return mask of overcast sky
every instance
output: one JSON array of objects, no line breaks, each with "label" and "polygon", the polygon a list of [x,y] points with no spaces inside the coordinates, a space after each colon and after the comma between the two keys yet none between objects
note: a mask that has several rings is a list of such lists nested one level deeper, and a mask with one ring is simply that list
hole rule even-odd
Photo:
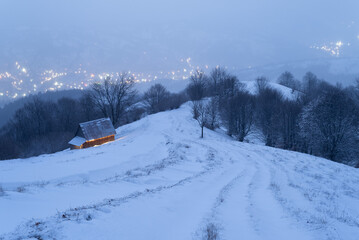
[{"label": "overcast sky", "polygon": [[[175,68],[181,59],[191,58],[194,64],[203,65],[223,65],[241,67],[256,66],[314,58],[349,57],[359,57],[359,0],[340,1],[328,0],[205,0],[183,0],[179,1],[151,0],[133,0],[129,1],[109,0],[30,0],[0,0],[0,26],[1,34],[0,65],[19,59],[30,64],[36,62],[38,66],[60,65],[62,67],[70,67],[81,63],[96,68],[112,69],[119,68],[141,70],[145,71]],[[335,48],[339,42],[339,50]]]}]

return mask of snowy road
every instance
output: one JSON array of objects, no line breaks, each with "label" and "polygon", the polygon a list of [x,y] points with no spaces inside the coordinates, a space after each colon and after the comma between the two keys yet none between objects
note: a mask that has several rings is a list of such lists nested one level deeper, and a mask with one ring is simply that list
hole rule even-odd
[{"label": "snowy road", "polygon": [[200,129],[191,117],[190,108],[186,105],[177,110],[151,115],[139,121],[118,129],[118,139],[114,142],[90,149],[69,151],[27,159],[0,162],[0,183],[3,189],[0,198],[0,239],[198,239],[204,239],[208,228],[217,233],[220,239],[359,239],[359,170],[303,154],[233,141],[223,134],[206,130],[204,139],[199,139]]}]

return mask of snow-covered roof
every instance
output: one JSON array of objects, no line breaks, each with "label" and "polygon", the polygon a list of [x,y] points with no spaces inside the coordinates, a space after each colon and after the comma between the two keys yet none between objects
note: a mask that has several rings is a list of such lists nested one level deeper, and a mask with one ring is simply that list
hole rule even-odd
[{"label": "snow-covered roof", "polygon": [[75,146],[80,146],[87,141],[85,140],[87,139],[85,139],[81,137],[77,136],[75,137],[68,143]]},{"label": "snow-covered roof", "polygon": [[80,127],[84,136],[86,140],[91,140],[105,137],[116,134],[116,132],[114,128],[110,119],[108,118],[103,118],[91,121],[82,123],[80,123]]}]

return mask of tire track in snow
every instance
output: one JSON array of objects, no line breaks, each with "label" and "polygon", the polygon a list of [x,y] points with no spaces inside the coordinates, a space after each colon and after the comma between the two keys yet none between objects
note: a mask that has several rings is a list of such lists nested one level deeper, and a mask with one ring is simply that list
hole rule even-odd
[{"label": "tire track in snow", "polygon": [[[118,207],[128,202],[139,198],[156,194],[178,187],[183,186],[190,183],[194,180],[214,172],[215,168],[221,165],[221,161],[216,161],[213,159],[208,159],[208,167],[204,169],[204,170],[193,175],[180,180],[173,184],[167,185],[163,185],[141,191],[134,192],[122,197],[116,198],[106,199],[98,203],[69,209],[68,211],[59,212],[55,215],[44,219],[33,219],[18,226],[17,231],[9,233],[0,236],[0,240],[11,239],[26,239],[30,238],[41,239],[58,239],[61,235],[60,223],[67,221],[75,221],[79,223],[83,222],[90,221],[100,213],[106,213],[111,210],[108,208]],[[206,155],[210,158],[213,156],[214,149],[207,147],[208,154]]]},{"label": "tire track in snow", "polygon": [[[148,176],[157,172],[162,171],[166,168],[178,164],[182,163],[187,160],[186,157],[185,150],[188,146],[179,142],[175,143],[167,134],[166,136],[167,140],[166,145],[168,145],[168,157],[162,159],[156,163],[150,164],[146,166],[142,167],[131,168],[122,173],[116,173],[111,176],[106,176],[101,179],[93,180],[89,180],[87,175],[83,176],[81,180],[66,180],[68,181],[60,180],[62,181],[57,180],[47,181],[35,182],[19,185],[14,191],[19,191],[16,189],[23,189],[28,193],[33,193],[40,190],[45,191],[47,187],[61,187],[61,188],[70,186],[71,187],[79,185],[87,184],[87,186],[93,185],[97,185],[107,183],[115,183],[120,181],[129,180],[140,177]],[[67,178],[71,178],[71,176],[67,176]]]},{"label": "tire track in snow", "polygon": [[[97,181],[86,182],[86,188],[87,187],[92,184],[92,185],[96,185],[101,189],[103,184],[106,184],[112,181],[114,183],[124,181],[131,181],[135,179],[141,181],[142,177],[149,178],[147,177],[156,176],[160,172],[166,171],[167,168],[173,166],[178,163],[182,163],[188,160],[186,157],[186,153],[181,153],[181,148],[188,151],[188,144],[191,144],[191,148],[196,150],[201,149],[205,149],[202,151],[207,151],[206,155],[208,160],[198,159],[198,162],[204,165],[203,169],[206,171],[209,171],[215,166],[219,167],[219,164],[215,160],[213,156],[218,152],[212,147],[202,143],[198,143],[197,141],[193,141],[193,139],[177,139],[175,144],[172,139],[166,134],[171,131],[165,130],[167,131],[161,131],[163,136],[164,134],[167,139],[169,155],[169,157],[160,161],[160,162],[153,164],[140,168],[135,168],[135,173],[131,173],[124,175],[120,177],[116,176],[113,178]],[[85,182],[81,181],[76,184],[79,185],[83,185]],[[63,185],[65,190],[67,186],[73,186],[73,184]],[[86,201],[80,204],[86,205]],[[152,188],[148,191],[156,189],[157,188]],[[189,160],[193,162],[193,159]],[[93,202],[97,202],[96,200]]]},{"label": "tire track in snow", "polygon": [[[358,220],[351,217],[349,213],[342,209],[342,205],[338,203],[336,197],[338,193],[333,196],[329,193],[324,197],[331,199],[329,207],[326,202],[322,202],[318,203],[316,198],[322,194],[323,188],[315,188],[318,180],[321,186],[333,185],[331,183],[320,183],[325,174],[319,176],[315,174],[311,175],[301,174],[301,178],[293,180],[293,173],[291,174],[288,169],[292,170],[290,165],[280,160],[284,158],[281,152],[274,152],[274,159],[268,159],[267,165],[271,172],[271,188],[276,199],[282,206],[284,210],[304,228],[308,229],[316,234],[316,239],[342,239],[336,227],[339,223],[346,224],[350,227],[359,227]],[[312,197],[302,185],[304,178],[306,182],[310,181],[310,189],[316,189],[314,196]],[[337,213],[341,211],[341,215]],[[297,170],[297,164],[295,168]],[[329,181],[333,181],[331,178]]]},{"label": "tire track in snow", "polygon": [[125,180],[126,181],[137,178],[145,176],[149,176],[155,174],[160,171],[164,171],[166,168],[171,167],[184,162],[189,161],[189,160],[186,156],[186,150],[190,146],[180,143],[174,143],[172,139],[168,136],[166,136],[167,141],[166,142],[167,149],[168,153],[168,157],[165,158],[156,163],[148,165],[144,167],[140,167],[129,169],[123,174],[107,178],[100,181],[94,182],[94,184],[99,183],[112,183]]},{"label": "tire track in snow", "polygon": [[[271,181],[270,188],[272,191],[279,204],[281,204],[284,210],[285,210],[299,223],[305,226],[304,222],[305,223],[309,223],[315,226],[310,230],[317,229],[324,226],[317,226],[322,225],[325,221],[320,219],[315,213],[316,211],[312,206],[310,201],[304,197],[304,194],[299,190],[299,186],[294,183],[291,179],[291,175],[288,169],[290,167],[284,167],[281,162],[277,160],[282,157],[276,153],[272,159],[267,159],[268,162],[265,163],[270,171],[271,175]],[[305,207],[310,207],[310,209],[305,209]]]},{"label": "tire track in snow", "polygon": [[[13,186],[9,189],[5,188],[5,191],[19,192],[18,191],[19,188],[26,190],[23,192],[33,193],[39,190],[46,190],[46,187],[58,187],[71,186],[82,185],[86,183],[91,184],[91,183],[96,184],[96,182],[100,182],[102,180],[94,181],[88,181],[88,174],[76,174],[74,175],[69,175],[62,178],[55,179],[22,183],[18,183],[17,186]],[[64,163],[73,162],[79,159],[83,160],[87,158],[92,155],[100,155],[104,154],[105,150],[104,148],[107,148],[118,141],[117,137],[118,133],[116,135],[116,139],[114,142],[110,142],[104,145],[94,148],[82,149],[81,151],[87,151],[89,155],[77,155],[74,153],[79,153],[80,151],[73,151],[65,150],[60,152],[49,154],[44,154],[37,157],[33,157],[26,159],[27,163],[32,162],[33,164],[40,163],[46,159],[46,161],[52,161],[52,157],[58,163]],[[135,129],[131,126],[125,125],[123,128],[122,134],[127,134],[126,143],[125,141],[124,145],[131,143],[138,137],[138,133],[133,133]],[[148,118],[144,118],[140,125],[136,126],[144,131],[148,130],[150,128]],[[59,160],[55,159],[60,154],[66,154],[71,158],[66,158],[63,160]],[[81,175],[83,179],[77,180],[71,179],[78,176]]]},{"label": "tire track in snow", "polygon": [[250,214],[248,210],[250,206],[250,202],[248,201],[248,197],[249,185],[255,174],[258,170],[253,163],[245,170],[246,173],[244,177],[232,187],[231,191],[228,195],[221,208],[220,214],[218,215],[223,225],[223,239],[229,239],[229,236],[245,236],[249,239],[257,239],[256,233],[251,222]]},{"label": "tire track in snow", "polygon": [[208,234],[208,231],[215,231],[217,235],[217,239],[225,239],[229,236],[240,236],[243,234],[248,237],[253,235],[248,223],[249,217],[245,207],[247,204],[245,195],[247,191],[248,184],[255,171],[253,168],[247,165],[243,166],[243,162],[238,166],[238,162],[234,160],[237,164],[232,166],[232,168],[242,166],[235,172],[239,172],[220,190],[211,210],[209,216],[205,217],[203,222],[197,231],[195,235],[198,238],[202,237],[202,238],[207,240],[208,236],[202,236]]},{"label": "tire track in snow", "polygon": [[254,159],[257,169],[249,185],[248,194],[249,207],[248,210],[250,214],[253,227],[260,239],[294,239],[293,235],[298,239],[310,239],[309,235],[302,231],[298,231],[292,223],[290,219],[285,216],[282,208],[271,191],[271,171],[265,163],[266,159],[262,158],[258,153],[258,157]]}]

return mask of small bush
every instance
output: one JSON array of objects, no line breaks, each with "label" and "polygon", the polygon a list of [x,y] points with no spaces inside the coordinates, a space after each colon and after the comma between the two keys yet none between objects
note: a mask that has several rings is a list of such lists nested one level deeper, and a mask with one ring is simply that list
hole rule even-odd
[{"label": "small bush", "polygon": [[203,238],[203,240],[215,240],[219,239],[218,229],[217,226],[212,223],[210,223],[206,226]]},{"label": "small bush", "polygon": [[21,186],[17,187],[16,191],[20,193],[22,193],[26,191],[25,187],[24,186]]},{"label": "small bush", "polygon": [[0,197],[5,195],[5,191],[3,189],[1,185],[0,186]]}]

